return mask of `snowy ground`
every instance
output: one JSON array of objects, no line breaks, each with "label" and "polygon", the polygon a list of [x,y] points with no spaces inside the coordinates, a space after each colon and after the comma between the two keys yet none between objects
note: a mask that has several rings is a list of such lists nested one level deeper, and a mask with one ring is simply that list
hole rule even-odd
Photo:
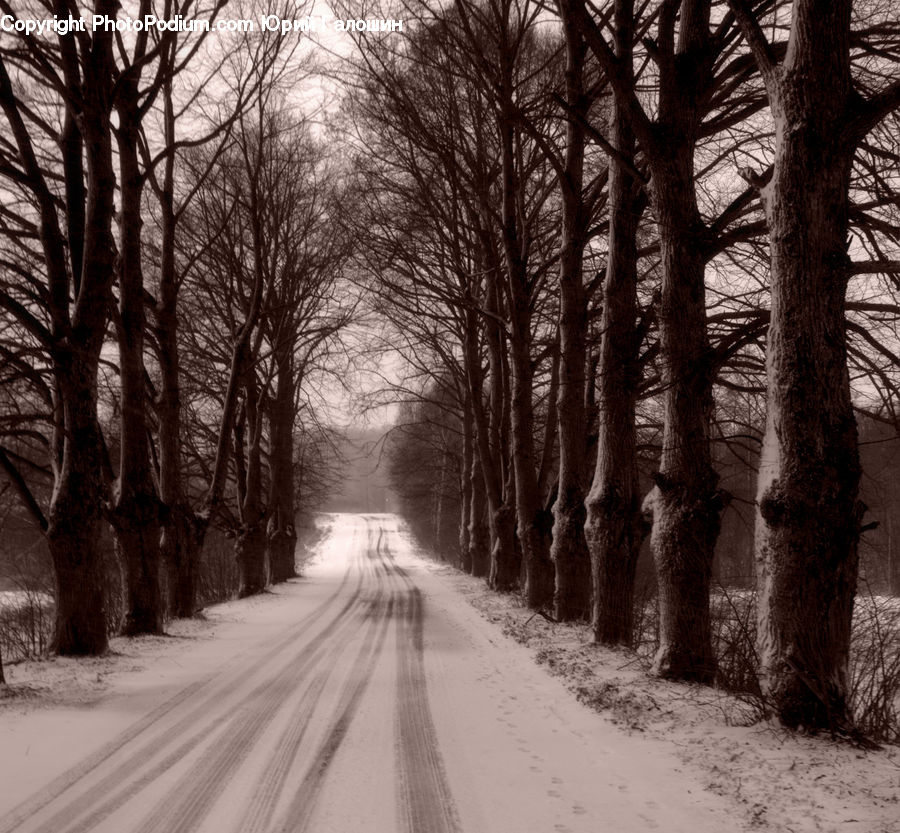
[{"label": "snowy ground", "polygon": [[52,599],[49,594],[37,592],[16,590],[7,590],[5,591],[0,591],[0,611],[5,610],[15,610],[30,604],[42,604],[46,605],[52,603]]},{"label": "snowy ground", "polygon": [[698,686],[673,684],[647,677],[631,656],[592,644],[587,626],[550,623],[524,607],[515,596],[500,596],[485,589],[484,582],[445,567],[430,567],[504,633],[528,647],[533,658],[562,680],[577,699],[614,721],[625,733],[651,741],[677,756],[680,768],[700,783],[705,791],[728,800],[737,818],[749,829],[793,833],[804,831],[828,833],[900,833],[900,748],[888,746],[878,751],[864,751],[823,738],[800,737],[784,731],[771,722],[757,722],[752,708],[727,694]]},{"label": "snowy ground", "polygon": [[[177,621],[166,638],[117,639],[108,658],[21,663],[8,669],[11,686],[0,703],[0,831],[152,833],[301,830],[323,833],[579,833],[648,831],[799,830],[900,831],[897,752],[864,753],[820,741],[789,738],[771,727],[728,727],[732,703],[698,690],[649,682],[614,654],[598,654],[577,628],[561,629],[529,617],[512,599],[485,593],[482,583],[415,557],[394,516],[331,516],[332,530],[305,576],[266,595],[210,608],[203,620]],[[607,711],[600,715],[577,702],[562,679]],[[566,677],[554,677],[533,661],[537,652]],[[529,634],[530,646],[519,645],[502,631]]]}]

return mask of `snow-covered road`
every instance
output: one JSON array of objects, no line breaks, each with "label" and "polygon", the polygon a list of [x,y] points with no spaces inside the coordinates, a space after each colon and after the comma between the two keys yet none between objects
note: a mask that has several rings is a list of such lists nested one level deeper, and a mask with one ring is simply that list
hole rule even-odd
[{"label": "snow-covered road", "polygon": [[148,833],[310,831],[317,833],[626,833],[656,829],[670,833],[732,830],[726,805],[678,770],[678,761],[662,745],[627,736],[574,701],[567,691],[455,594],[447,582],[413,552],[391,515],[338,515],[306,579],[279,587],[276,597],[232,603],[239,617],[208,640],[169,649],[165,663],[179,671],[166,676],[158,666],[121,680],[114,694],[81,709],[23,713],[17,726],[1,733],[0,833]]}]

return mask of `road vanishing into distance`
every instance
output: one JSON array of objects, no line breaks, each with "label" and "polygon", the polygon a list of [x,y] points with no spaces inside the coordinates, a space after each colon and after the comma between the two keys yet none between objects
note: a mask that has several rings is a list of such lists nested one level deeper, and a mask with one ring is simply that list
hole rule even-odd
[{"label": "road vanishing into distance", "polygon": [[[715,798],[678,770],[678,760],[637,737],[629,737],[586,709],[461,597],[446,576],[416,556],[393,515],[335,515],[327,538],[306,577],[276,589],[281,620],[260,640],[212,668],[200,668],[186,686],[136,693],[144,713],[74,766],[55,776],[0,818],[0,833],[187,833],[199,830],[220,833],[356,833],[555,833],[660,831],[720,831],[731,827]],[[246,615],[258,614],[266,598]]]}]

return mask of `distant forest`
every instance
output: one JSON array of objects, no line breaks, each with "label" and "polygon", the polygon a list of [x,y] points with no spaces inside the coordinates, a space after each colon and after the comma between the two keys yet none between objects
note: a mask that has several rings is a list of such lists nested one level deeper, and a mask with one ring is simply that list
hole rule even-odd
[{"label": "distant forest", "polygon": [[388,470],[388,459],[384,454],[384,436],[387,428],[376,428],[365,430],[347,430],[336,447],[340,460],[337,467],[338,475],[330,492],[319,505],[320,511],[329,512],[384,513],[397,511],[398,501],[392,490]]}]

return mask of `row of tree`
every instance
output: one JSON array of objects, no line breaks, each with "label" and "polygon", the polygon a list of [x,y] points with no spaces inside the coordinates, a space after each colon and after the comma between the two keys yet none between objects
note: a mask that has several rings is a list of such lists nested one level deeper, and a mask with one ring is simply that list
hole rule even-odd
[{"label": "row of tree", "polygon": [[[403,33],[360,42],[346,124],[367,152],[357,160],[370,240],[363,268],[410,364],[409,398],[429,401],[418,413],[455,437],[441,447],[459,451],[459,538],[463,565],[501,591],[521,586],[528,606],[552,609],[558,621],[589,615],[598,642],[627,645],[632,638],[635,569],[641,542],[649,532],[659,589],[660,645],[653,668],[664,677],[710,683],[717,673],[710,628],[710,583],[723,509],[737,496],[755,516],[760,682],[776,713],[789,726],[848,728],[847,665],[861,535],[870,524],[859,496],[860,466],[855,412],[863,410],[895,436],[897,395],[898,147],[900,24],[895,8],[877,0],[662,0],[658,2],[559,0],[553,7],[530,0],[411,0]],[[755,498],[720,481],[726,450],[758,473]],[[639,461],[653,459],[649,482],[639,475]]]},{"label": "row of tree", "polygon": [[199,556],[211,524],[231,529],[245,595],[293,575],[299,488],[314,487],[321,440],[316,395],[355,304],[341,277],[352,239],[339,233],[343,187],[327,151],[296,103],[314,69],[304,41],[265,31],[230,33],[215,30],[228,4],[138,0],[134,2],[4,3],[0,11],[19,19],[101,15],[186,21],[180,29],[115,30],[107,26],[44,36],[13,32],[0,38],[0,397],[0,467],[46,540],[56,577],[56,650],[67,655],[104,652],[109,631],[105,541],[110,529],[126,584],[124,631],[130,634],[160,632],[166,615],[191,616],[196,610]]}]

